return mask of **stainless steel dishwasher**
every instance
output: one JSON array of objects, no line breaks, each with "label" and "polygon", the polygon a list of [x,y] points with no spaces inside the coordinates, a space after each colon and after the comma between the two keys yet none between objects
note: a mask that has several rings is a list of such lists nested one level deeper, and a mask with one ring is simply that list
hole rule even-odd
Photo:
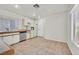
[{"label": "stainless steel dishwasher", "polygon": [[26,39],[26,31],[22,31],[24,32],[20,32],[20,42],[27,40]]}]

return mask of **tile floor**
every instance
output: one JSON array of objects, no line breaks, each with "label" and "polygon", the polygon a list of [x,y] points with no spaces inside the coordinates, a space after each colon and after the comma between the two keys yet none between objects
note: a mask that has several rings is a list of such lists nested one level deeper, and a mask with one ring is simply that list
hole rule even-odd
[{"label": "tile floor", "polygon": [[19,55],[71,55],[72,54],[67,44],[62,42],[59,42],[51,40],[47,40],[43,38],[39,37],[35,37],[37,38],[30,39],[16,44],[12,46],[15,50],[16,53],[14,54]]}]

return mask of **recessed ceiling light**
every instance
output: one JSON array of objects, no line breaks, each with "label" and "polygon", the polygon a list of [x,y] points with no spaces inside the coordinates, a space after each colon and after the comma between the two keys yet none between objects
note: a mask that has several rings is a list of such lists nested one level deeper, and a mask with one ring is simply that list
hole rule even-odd
[{"label": "recessed ceiling light", "polygon": [[15,9],[16,8],[20,7],[18,5],[14,5]]},{"label": "recessed ceiling light", "polygon": [[36,15],[34,12],[33,14],[34,18]]}]

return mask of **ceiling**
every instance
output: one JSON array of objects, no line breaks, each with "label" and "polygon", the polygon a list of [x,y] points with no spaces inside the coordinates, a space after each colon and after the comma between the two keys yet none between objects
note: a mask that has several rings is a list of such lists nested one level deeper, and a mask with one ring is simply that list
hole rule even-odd
[{"label": "ceiling", "polygon": [[0,4],[0,9],[4,10],[15,13],[20,15],[25,16],[31,17],[37,15],[41,17],[44,17],[52,14],[55,13],[67,11],[70,11],[73,6],[72,4],[38,4],[41,6],[39,8],[35,8],[34,9],[33,4],[20,4],[19,3],[18,8],[13,7],[16,5],[12,4]]}]

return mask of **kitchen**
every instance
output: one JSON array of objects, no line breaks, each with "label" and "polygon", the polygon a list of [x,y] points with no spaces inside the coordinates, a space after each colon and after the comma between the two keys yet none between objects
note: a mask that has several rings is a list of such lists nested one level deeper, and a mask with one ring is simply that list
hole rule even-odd
[{"label": "kitchen", "polygon": [[53,54],[51,55],[56,54],[56,55],[59,54],[63,54],[61,55],[65,54],[70,55],[72,54],[67,43],[68,42],[67,40],[71,38],[67,37],[70,35],[67,33],[70,33],[68,28],[66,27],[69,27],[68,23],[70,19],[69,18],[69,13],[72,8],[75,5],[71,4],[1,4],[0,7],[1,8],[0,11],[0,54],[3,55],[1,54],[18,55],[27,55],[29,54],[34,55],[32,54],[38,55],[42,54],[42,55],[46,54],[44,55],[49,54],[47,55]]},{"label": "kitchen", "polygon": [[[34,34],[34,32],[31,32],[34,31],[35,26],[34,25],[37,25],[31,22],[31,24],[29,22],[26,23],[27,20],[25,19],[26,21],[24,21],[24,19],[22,20],[22,22],[21,22],[21,20],[20,20],[21,23],[19,23],[19,20],[18,21],[13,19],[13,20],[6,20],[6,19],[2,19],[0,22],[2,22],[0,23],[1,25],[0,29],[2,29],[0,30],[1,32],[0,32],[0,35],[3,38],[4,41],[6,41],[8,45],[8,44],[10,45],[19,42],[19,41],[22,41],[22,39],[25,40],[26,39],[32,38],[36,36],[36,34]],[[33,21],[35,21],[34,19]],[[19,27],[18,25],[20,25]],[[25,36],[25,37],[22,37]],[[12,42],[11,42],[12,39]],[[21,24],[21,23],[23,23]],[[27,24],[28,23],[28,25]],[[30,25],[28,26],[28,25]],[[23,26],[21,27],[21,26]],[[13,38],[15,38],[13,39]],[[16,39],[16,38],[18,38]],[[9,40],[7,41],[7,40]],[[24,21],[24,22],[23,21]],[[25,22],[25,23],[24,23]],[[2,24],[1,24],[2,23]],[[2,30],[2,31],[1,30]],[[22,38],[22,39],[21,39]],[[24,38],[24,39],[23,38]],[[13,42],[13,43],[12,43]]]},{"label": "kitchen", "polygon": [[[9,46],[15,44],[19,43],[20,42],[24,41],[37,36],[37,20],[33,18],[23,17],[18,16],[20,17],[18,18],[8,16],[10,17],[8,17],[5,15],[1,15],[0,18],[0,40],[4,42],[5,44]],[[1,9],[1,12],[6,12],[8,11],[2,11]],[[9,13],[10,12],[8,12],[8,13]]]}]

